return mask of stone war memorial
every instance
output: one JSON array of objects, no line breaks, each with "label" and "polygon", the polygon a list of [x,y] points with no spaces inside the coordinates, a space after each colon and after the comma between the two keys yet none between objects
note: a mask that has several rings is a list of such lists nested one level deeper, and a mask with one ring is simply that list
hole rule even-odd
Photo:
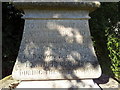
[{"label": "stone war memorial", "polygon": [[97,84],[93,82],[93,79],[98,78],[101,76],[101,69],[97,59],[91,38],[89,27],[89,23],[88,20],[90,19],[89,14],[90,13],[100,6],[100,3],[96,1],[86,2],[78,2],[72,1],[74,2],[13,2],[16,8],[17,8],[24,11],[24,16],[21,18],[25,19],[24,30],[20,47],[17,59],[13,69],[12,76],[14,79],[23,81],[16,87],[19,88],[100,88]]}]

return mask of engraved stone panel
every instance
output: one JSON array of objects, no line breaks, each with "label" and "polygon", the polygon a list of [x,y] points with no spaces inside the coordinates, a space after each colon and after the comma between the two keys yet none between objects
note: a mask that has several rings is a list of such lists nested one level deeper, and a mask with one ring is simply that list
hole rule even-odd
[{"label": "engraved stone panel", "polygon": [[[58,19],[52,18],[54,19],[49,18],[48,20],[47,16],[41,19],[40,17],[36,19],[35,14],[32,19],[30,17],[26,18],[25,23],[24,29],[23,36],[20,47],[18,56],[12,73],[13,78],[20,80],[38,80],[59,79],[71,79],[92,78],[96,78],[100,76],[101,75],[101,71],[95,52],[93,47],[89,29],[88,21],[89,17],[85,17],[89,15],[88,14],[87,12],[86,15],[82,16],[82,14],[79,19],[74,19],[74,14],[70,13],[72,17],[67,18],[67,15],[63,20],[64,15],[60,18],[62,19],[56,18]],[[30,13],[31,17],[32,15],[31,12],[27,12],[28,17]],[[81,14],[84,11],[80,12],[78,13]],[[38,10],[36,15],[36,17],[38,13]],[[39,12],[40,13],[39,15],[43,12]],[[82,21],[80,18],[83,18]],[[69,13],[68,11],[67,14]]]}]

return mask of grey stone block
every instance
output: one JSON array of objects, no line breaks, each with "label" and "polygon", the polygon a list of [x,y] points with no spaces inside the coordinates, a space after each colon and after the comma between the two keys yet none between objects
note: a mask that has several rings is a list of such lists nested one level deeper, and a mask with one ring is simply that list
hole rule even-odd
[{"label": "grey stone block", "polygon": [[[98,78],[101,74],[101,69],[96,56],[92,42],[90,34],[89,27],[88,19],[90,18],[88,14],[89,14],[89,9],[86,9],[86,7],[91,6],[92,8],[91,3],[83,2],[78,2],[74,3],[55,3],[51,4],[45,3],[22,3],[23,7],[22,7],[25,12],[25,16],[23,17],[25,20],[25,24],[24,29],[23,36],[20,47],[18,56],[12,73],[13,78],[19,80],[53,80],[58,79],[56,80],[69,79],[73,79],[71,80],[79,79]],[[40,8],[36,8],[37,6],[42,7],[40,6],[42,5],[46,7],[48,6],[52,7],[52,4],[55,7],[60,5],[59,10],[51,9],[47,10],[43,8],[42,11]],[[75,10],[64,10],[60,8],[64,6],[69,8],[70,6],[70,8],[75,6],[75,8],[80,7],[79,9]],[[30,9],[24,7],[32,7],[35,9],[28,8]],[[19,6],[19,2],[15,4]]]}]

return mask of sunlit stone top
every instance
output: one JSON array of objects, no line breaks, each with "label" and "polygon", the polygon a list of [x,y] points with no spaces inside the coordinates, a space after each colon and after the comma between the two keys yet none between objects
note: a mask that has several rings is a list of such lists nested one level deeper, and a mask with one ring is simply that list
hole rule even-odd
[{"label": "sunlit stone top", "polygon": [[86,2],[81,1],[81,2],[76,1],[72,0],[71,2],[66,2],[68,1],[61,2],[58,0],[55,1],[57,2],[34,2],[36,1],[32,2],[13,2],[16,7],[20,9],[34,9],[38,8],[41,9],[70,9],[71,11],[71,9],[86,10],[92,11],[99,7],[100,5],[100,3],[96,1]]}]

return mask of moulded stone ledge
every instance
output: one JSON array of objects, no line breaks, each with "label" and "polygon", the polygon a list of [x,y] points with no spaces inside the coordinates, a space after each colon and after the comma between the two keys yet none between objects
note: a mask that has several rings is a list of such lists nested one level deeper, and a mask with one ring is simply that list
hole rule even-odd
[{"label": "moulded stone ledge", "polygon": [[74,9],[79,10],[86,10],[93,11],[100,6],[100,3],[97,1],[93,1],[87,2],[83,1],[77,2],[79,1],[75,2],[13,2],[13,3],[15,6],[16,7],[19,9],[58,9],[56,10],[63,9],[71,10],[73,9],[76,10]]}]

